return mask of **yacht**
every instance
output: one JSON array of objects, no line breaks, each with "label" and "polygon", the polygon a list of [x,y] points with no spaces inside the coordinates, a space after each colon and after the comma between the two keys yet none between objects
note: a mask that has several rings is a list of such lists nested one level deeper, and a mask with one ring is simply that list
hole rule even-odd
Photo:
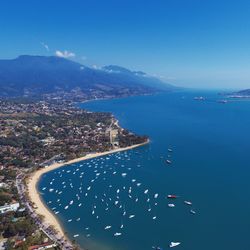
[{"label": "yacht", "polygon": [[181,244],[180,242],[171,242],[169,246],[170,248],[175,247]]}]

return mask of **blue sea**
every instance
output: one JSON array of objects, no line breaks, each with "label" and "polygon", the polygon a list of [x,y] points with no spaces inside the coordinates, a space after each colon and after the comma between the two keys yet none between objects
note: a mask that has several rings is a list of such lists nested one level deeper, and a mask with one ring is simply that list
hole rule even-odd
[{"label": "blue sea", "polygon": [[[132,97],[119,99],[94,101],[82,104],[81,107],[93,111],[103,111],[112,112],[119,120],[121,126],[141,135],[148,135],[151,141],[148,145],[132,150],[105,156],[67,166],[45,174],[41,179],[38,186],[44,200],[48,206],[56,215],[70,238],[82,247],[91,250],[147,250],[156,245],[168,250],[170,242],[181,242],[175,249],[192,250],[246,250],[250,249],[250,135],[250,101],[235,101],[224,104],[216,102],[221,98],[215,91],[186,91],[175,93],[165,93],[149,96]],[[194,96],[206,96],[206,101],[195,101]],[[170,194],[178,195],[176,199],[171,200],[166,198]],[[183,201],[190,201],[193,205],[187,205]],[[171,160],[172,164],[167,164],[166,159]],[[176,207],[169,207],[168,204],[174,204]],[[191,210],[197,212],[192,215]]]}]

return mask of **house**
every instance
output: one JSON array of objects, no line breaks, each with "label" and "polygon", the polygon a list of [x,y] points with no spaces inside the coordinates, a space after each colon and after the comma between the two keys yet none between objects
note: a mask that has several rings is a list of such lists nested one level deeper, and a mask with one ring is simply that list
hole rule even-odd
[{"label": "house", "polygon": [[0,214],[2,214],[13,211],[17,211],[17,210],[20,206],[20,204],[18,203],[11,203],[13,204],[3,205],[5,206],[0,206]]}]

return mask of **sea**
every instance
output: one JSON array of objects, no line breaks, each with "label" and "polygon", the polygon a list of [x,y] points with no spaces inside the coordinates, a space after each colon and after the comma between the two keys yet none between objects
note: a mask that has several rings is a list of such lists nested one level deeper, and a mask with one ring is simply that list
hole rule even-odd
[{"label": "sea", "polygon": [[[43,175],[38,185],[43,200],[54,213],[64,228],[69,238],[82,248],[90,250],[145,250],[157,247],[168,249],[171,243],[181,243],[174,249],[193,250],[250,250],[249,234],[250,230],[250,101],[242,100],[233,100],[226,103],[217,102],[225,98],[216,91],[200,91],[182,91],[145,96],[140,96],[117,99],[92,101],[78,105],[87,110],[113,113],[121,126],[137,134],[150,136],[150,144],[138,148],[77,163],[54,170]],[[204,96],[206,100],[194,100],[198,96]],[[167,195],[175,195],[176,199],[168,199]],[[185,204],[186,200],[193,204]]]}]

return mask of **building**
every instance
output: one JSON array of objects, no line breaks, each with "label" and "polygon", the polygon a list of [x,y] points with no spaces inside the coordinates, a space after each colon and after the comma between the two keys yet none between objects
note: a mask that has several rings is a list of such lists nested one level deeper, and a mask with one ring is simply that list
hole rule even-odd
[{"label": "building", "polygon": [[8,186],[9,185],[3,182],[0,182],[0,188],[7,188]]},{"label": "building", "polygon": [[3,214],[8,212],[15,211],[13,212],[17,211],[17,210],[20,206],[20,204],[18,203],[12,203],[12,204],[1,206],[0,207],[0,214]]},{"label": "building", "polygon": [[118,147],[119,147],[118,134],[119,133],[117,129],[112,129],[112,128],[107,131],[109,131],[110,143],[113,147],[113,148]]},{"label": "building", "polygon": [[37,245],[29,247],[28,250],[39,250],[52,249],[58,246],[54,243],[50,244],[51,243],[46,243],[48,244]]}]

